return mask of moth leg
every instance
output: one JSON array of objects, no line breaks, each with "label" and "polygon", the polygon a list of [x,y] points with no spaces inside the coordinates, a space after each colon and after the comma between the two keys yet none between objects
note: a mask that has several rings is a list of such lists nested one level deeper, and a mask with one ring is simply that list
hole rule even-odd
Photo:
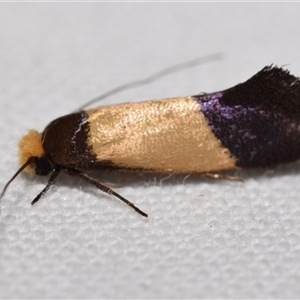
[{"label": "moth leg", "polygon": [[46,186],[34,199],[31,203],[31,205],[35,204],[49,189],[55,182],[60,172],[60,168],[56,168],[51,175]]},{"label": "moth leg", "polygon": [[123,197],[112,189],[112,188],[102,183],[91,177],[86,174],[82,173],[78,173],[75,175],[79,176],[105,193],[112,195],[113,195],[128,205],[141,215],[145,217],[149,217],[148,216],[145,212],[142,211],[131,202]]},{"label": "moth leg", "polygon": [[244,180],[242,178],[234,176],[227,175],[225,174],[209,173],[204,173],[199,175],[202,176],[200,177],[215,179],[222,179],[220,180],[226,179],[224,180],[238,181],[243,182]]}]

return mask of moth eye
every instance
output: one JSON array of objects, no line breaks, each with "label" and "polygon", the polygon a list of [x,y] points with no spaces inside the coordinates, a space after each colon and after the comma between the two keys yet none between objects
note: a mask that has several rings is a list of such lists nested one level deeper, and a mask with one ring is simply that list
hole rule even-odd
[{"label": "moth eye", "polygon": [[35,173],[38,175],[44,176],[49,174],[52,171],[53,167],[49,160],[45,157],[39,157],[41,158],[36,158],[35,163]]}]

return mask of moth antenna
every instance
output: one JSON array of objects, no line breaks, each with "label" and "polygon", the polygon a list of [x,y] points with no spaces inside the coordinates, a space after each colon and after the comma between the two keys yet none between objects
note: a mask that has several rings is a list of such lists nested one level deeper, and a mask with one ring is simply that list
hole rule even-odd
[{"label": "moth antenna", "polygon": [[210,62],[221,58],[221,54],[219,53],[209,55],[205,56],[184,62],[164,69],[148,77],[141,80],[130,82],[112,89],[105,93],[97,97],[92,99],[82,106],[77,109],[81,110],[94,103],[102,100],[117,93],[133,88],[144,85],[148,84],[158,79],[173,73],[189,68],[195,67],[204,63]]},{"label": "moth antenna", "polygon": [[1,200],[4,195],[8,187],[13,180],[28,166],[34,162],[35,158],[36,157],[30,157],[20,168],[7,183],[3,189],[1,195],[0,194],[0,198]]}]

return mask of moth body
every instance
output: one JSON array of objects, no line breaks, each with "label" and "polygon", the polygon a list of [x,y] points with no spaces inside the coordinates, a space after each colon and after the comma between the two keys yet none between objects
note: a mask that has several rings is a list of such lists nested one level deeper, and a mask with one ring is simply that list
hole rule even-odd
[{"label": "moth body", "polygon": [[294,161],[300,158],[300,80],[281,68],[270,66],[265,68],[247,81],[227,90],[214,93],[152,101],[105,106],[70,114],[52,121],[41,134],[32,130],[20,140],[19,147],[21,170],[32,171],[39,175],[52,174],[46,187],[33,202],[38,200],[55,180],[61,170],[79,176],[93,184],[105,192],[113,194],[142,214],[135,206],[108,187],[88,176],[87,172],[107,169],[122,170],[133,170],[163,173],[214,173],[234,169],[269,167],[279,164]]}]

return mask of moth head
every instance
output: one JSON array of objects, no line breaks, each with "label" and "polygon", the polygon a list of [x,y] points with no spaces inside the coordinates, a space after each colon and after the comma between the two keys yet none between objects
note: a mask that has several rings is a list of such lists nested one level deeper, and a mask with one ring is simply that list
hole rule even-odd
[{"label": "moth head", "polygon": [[29,173],[34,173],[38,175],[46,175],[50,173],[53,169],[53,165],[50,160],[46,157],[45,152],[43,148],[42,141],[42,135],[35,130],[31,130],[20,139],[18,146],[19,155],[19,159],[21,166],[20,168],[8,182],[5,186],[0,196],[0,200],[2,198],[5,192],[9,185],[23,170]]}]

